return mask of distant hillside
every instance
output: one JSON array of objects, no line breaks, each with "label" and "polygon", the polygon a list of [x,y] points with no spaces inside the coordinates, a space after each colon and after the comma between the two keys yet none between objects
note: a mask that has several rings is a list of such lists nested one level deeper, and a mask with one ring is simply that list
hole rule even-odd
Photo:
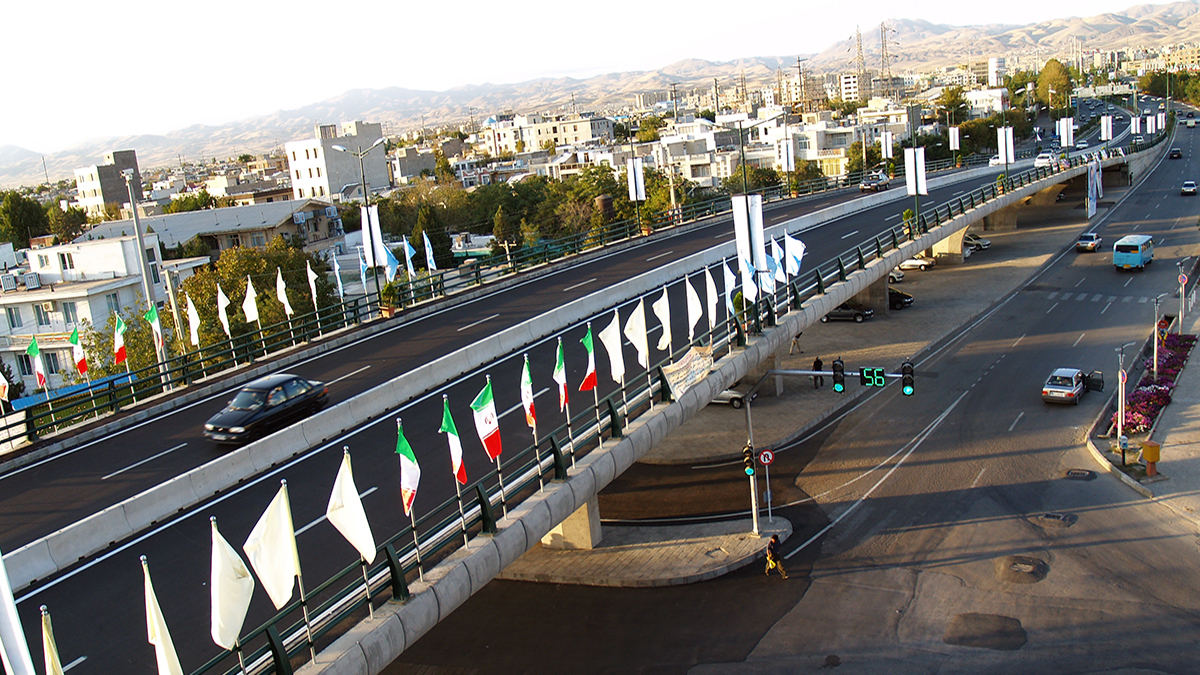
[{"label": "distant hillside", "polygon": [[[721,63],[689,58],[655,70],[605,74],[586,79],[544,78],[513,84],[479,84],[438,92],[398,88],[358,89],[303,107],[214,126],[195,125],[165,134],[92,139],[44,158],[51,181],[71,177],[75,168],[98,163],[109,150],[135,148],[142,168],[175,165],[182,159],[192,161],[268,151],[290,140],[311,137],[314,124],[354,120],[384,122],[397,132],[428,126],[460,122],[500,112],[591,110],[615,110],[630,105],[634,93],[667,90],[672,82],[682,90],[711,87],[715,77],[728,89],[736,78],[744,77],[753,87],[772,80],[780,69],[790,72],[795,68],[797,55],[782,57],[752,57]],[[1115,49],[1200,42],[1200,0],[1191,0],[1163,5],[1137,5],[1123,12],[1083,18],[1067,18],[1026,25],[953,26],[906,19],[887,20],[891,33],[888,48],[893,72],[944,67],[966,62],[970,58],[1040,53],[1045,56],[1067,54],[1071,37],[1081,37],[1089,48]],[[19,147],[4,146],[0,148],[0,187],[40,184],[44,179],[41,155]],[[843,36],[819,54],[806,56],[805,68],[814,72],[835,72],[854,69],[853,36]],[[868,69],[880,69],[879,25],[863,30],[864,60]]]}]

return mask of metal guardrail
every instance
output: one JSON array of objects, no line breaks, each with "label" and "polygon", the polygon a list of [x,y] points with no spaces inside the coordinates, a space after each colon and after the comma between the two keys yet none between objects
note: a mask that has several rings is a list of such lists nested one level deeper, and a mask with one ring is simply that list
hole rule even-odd
[{"label": "metal guardrail", "polygon": [[[626,423],[650,410],[654,403],[670,399],[661,368],[695,345],[713,344],[715,351],[746,345],[746,333],[775,325],[779,317],[813,297],[825,293],[827,285],[847,280],[848,275],[927,233],[929,226],[935,227],[1018,188],[1026,186],[1065,170],[1060,166],[1036,168],[1006,177],[1006,183],[993,183],[926,210],[914,218],[869,237],[804,274],[808,282],[796,278],[780,285],[762,301],[740,310],[736,320],[731,316],[667,357],[651,365],[648,378],[637,377],[542,437],[541,446],[528,445],[500,462],[503,490],[495,473],[465,488],[461,515],[458,498],[446,500],[379,545],[383,560],[366,569],[370,589],[369,598],[363,583],[363,561],[352,563],[314,589],[308,596],[314,639],[321,639],[352,615],[365,615],[366,603],[388,598],[402,601],[408,599],[408,580],[458,548],[460,541],[480,532],[494,531],[493,507],[519,503],[547,479],[561,480],[567,477],[567,463],[597,447],[605,438],[619,438]],[[278,665],[306,659],[309,647],[300,602],[295,602],[241,638],[249,673],[279,673]],[[240,672],[236,654],[224,651],[191,674]],[[1067,159],[1068,167],[1077,167],[1089,160],[1085,156]],[[709,267],[711,271],[729,263],[737,261],[729,258]],[[562,330],[579,332],[582,323]],[[636,298],[620,303],[622,307],[637,302]],[[603,317],[611,307],[595,314]],[[277,626],[285,626],[281,638]],[[415,545],[420,535],[420,551]]]}]

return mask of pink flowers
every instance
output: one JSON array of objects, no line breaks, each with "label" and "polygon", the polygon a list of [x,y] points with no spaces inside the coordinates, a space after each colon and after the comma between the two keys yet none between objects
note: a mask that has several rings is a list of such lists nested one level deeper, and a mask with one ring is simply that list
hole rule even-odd
[{"label": "pink flowers", "polygon": [[[1193,335],[1176,335],[1172,334],[1167,336],[1159,346],[1158,357],[1158,380],[1153,379],[1153,359],[1146,359],[1143,365],[1144,374],[1137,387],[1126,394],[1125,417],[1123,423],[1123,432],[1127,434],[1143,433],[1149,430],[1163,408],[1171,402],[1171,394],[1175,386],[1175,382],[1198,338]],[[1113,413],[1112,422],[1115,427],[1118,413]]]}]

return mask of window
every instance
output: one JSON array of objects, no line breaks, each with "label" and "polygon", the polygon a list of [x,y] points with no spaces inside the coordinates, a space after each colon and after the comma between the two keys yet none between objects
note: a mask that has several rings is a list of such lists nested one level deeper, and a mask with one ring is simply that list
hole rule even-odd
[{"label": "window", "polygon": [[39,268],[45,268],[49,266],[49,260],[48,255],[42,254],[37,254],[37,260]]},{"label": "window", "polygon": [[252,236],[252,245],[256,247],[260,247],[265,246],[265,234],[261,233],[253,233]]},{"label": "window", "polygon": [[31,376],[34,374],[31,360],[28,354],[22,353],[17,354],[18,369],[21,376]]},{"label": "window", "polygon": [[321,171],[320,167],[317,167],[316,170],[316,177],[319,178],[321,177]]},{"label": "window", "polygon": [[296,174],[296,179],[301,179],[301,174],[299,169],[297,169],[295,170]]},{"label": "window", "polygon": [[149,265],[151,279],[154,284],[158,284],[161,283],[161,279],[159,269],[159,263],[155,262],[150,262]]},{"label": "window", "polygon": [[65,324],[69,326],[78,323],[77,306],[76,302],[62,302],[62,310]]},{"label": "window", "polygon": [[308,170],[308,177],[311,179],[313,176],[313,169],[310,167]]},{"label": "window", "polygon": [[21,316],[19,307],[7,307],[6,310],[8,321],[10,328],[11,329],[21,328],[22,324]]},{"label": "window", "polygon": [[297,152],[295,151],[292,152],[293,158],[293,160],[296,161],[298,160]]},{"label": "window", "polygon": [[47,374],[55,374],[61,372],[60,364],[57,352],[47,351],[42,353]]},{"label": "window", "polygon": [[45,311],[42,305],[38,303],[34,303],[33,306],[36,323],[39,327],[48,326],[50,325],[50,320],[49,313]]},{"label": "window", "polygon": [[61,268],[64,270],[74,269],[73,257],[73,253],[59,253],[59,257]]},{"label": "window", "polygon": [[120,307],[117,293],[106,294],[105,297],[106,305],[109,313],[118,313]]},{"label": "window", "polygon": [[240,239],[239,235],[228,235],[226,239],[227,248],[232,248],[240,246]]}]

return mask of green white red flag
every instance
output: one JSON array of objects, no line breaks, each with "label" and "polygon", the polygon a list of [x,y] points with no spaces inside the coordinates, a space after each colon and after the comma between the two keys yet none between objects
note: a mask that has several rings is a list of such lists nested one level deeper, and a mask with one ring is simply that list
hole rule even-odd
[{"label": "green white red flag", "polygon": [[126,350],[124,336],[126,330],[126,326],[119,314],[116,318],[116,326],[114,334],[114,364],[120,364],[126,361]]},{"label": "green white red flag", "polygon": [[81,343],[77,328],[75,328],[69,339],[69,343],[73,346],[73,357],[77,370],[80,375],[86,375],[88,368],[85,353]]},{"label": "green white red flag", "polygon": [[551,378],[558,384],[559,396],[560,412],[563,412],[569,400],[568,394],[567,379],[565,368],[564,350],[561,337],[559,336],[556,359],[556,364]]},{"label": "green white red flag", "polygon": [[27,354],[33,363],[38,387],[47,387],[47,378],[45,368],[40,354],[40,350],[35,335],[27,349]]},{"label": "green white red flag", "polygon": [[158,313],[156,307],[152,306],[144,315],[144,318],[151,326],[154,337],[156,350],[162,348],[164,344],[163,333]]},{"label": "green white red flag", "polygon": [[534,398],[534,394],[528,356],[526,354],[522,373],[521,384],[521,398],[527,423],[530,428],[536,430],[536,418]]},{"label": "green white red flag", "polygon": [[587,332],[581,341],[587,351],[588,359],[588,364],[586,373],[580,386],[580,391],[586,391],[595,389],[597,382],[596,376],[595,359],[590,321],[587,325]]},{"label": "green white red flag", "polygon": [[448,397],[444,396],[444,406],[442,422],[439,431],[447,434],[447,438],[453,471],[456,479],[459,483],[465,485],[468,479],[462,459],[462,451],[461,440],[458,433],[449,408]]},{"label": "green white red flag", "polygon": [[490,459],[494,461],[499,457],[502,451],[501,438],[498,427],[498,418],[493,397],[493,393],[489,377],[485,386],[471,405],[478,434],[482,444]]},{"label": "green white red flag", "polygon": [[410,444],[405,437],[400,420],[397,418],[397,441],[396,452],[399,456],[401,491],[404,511],[406,515],[410,515],[412,507],[419,484],[420,478],[420,468]]}]

